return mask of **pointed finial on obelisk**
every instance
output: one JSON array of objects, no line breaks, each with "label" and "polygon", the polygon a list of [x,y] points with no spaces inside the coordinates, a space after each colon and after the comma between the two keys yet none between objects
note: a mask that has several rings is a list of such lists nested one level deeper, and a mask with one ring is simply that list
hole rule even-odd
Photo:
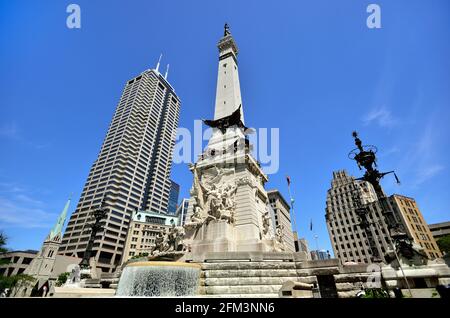
[{"label": "pointed finial on obelisk", "polygon": [[231,33],[230,34],[230,29],[228,23],[225,23],[224,28],[224,36],[230,35]]}]

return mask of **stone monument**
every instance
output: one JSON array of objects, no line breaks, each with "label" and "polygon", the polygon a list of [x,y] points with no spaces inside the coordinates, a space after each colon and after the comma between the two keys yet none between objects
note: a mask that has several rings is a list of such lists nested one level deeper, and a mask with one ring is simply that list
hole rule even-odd
[{"label": "stone monument", "polygon": [[219,63],[214,120],[204,120],[205,124],[212,128],[212,135],[206,148],[196,163],[191,165],[190,169],[193,174],[193,185],[190,191],[190,198],[185,229],[185,244],[187,251],[186,260],[203,261],[205,253],[226,252],[261,252],[284,251],[283,244],[277,239],[268,208],[268,197],[264,186],[268,179],[251,153],[251,146],[247,137],[251,130],[245,127],[239,80],[237,59],[238,49],[227,24],[223,35],[218,44],[219,54]]}]

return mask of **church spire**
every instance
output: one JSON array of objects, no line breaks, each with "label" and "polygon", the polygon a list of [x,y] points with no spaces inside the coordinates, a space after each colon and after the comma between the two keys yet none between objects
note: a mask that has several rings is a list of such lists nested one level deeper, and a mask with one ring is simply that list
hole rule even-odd
[{"label": "church spire", "polygon": [[229,25],[226,23],[224,27],[224,33],[218,44],[219,54],[219,64],[215,107],[214,120],[223,118],[232,114],[241,107],[240,112],[241,120],[244,124],[244,119],[243,112],[237,62],[238,48],[231,34]]},{"label": "church spire", "polygon": [[60,240],[62,237],[62,231],[67,215],[67,214],[71,200],[71,195],[65,204],[64,208],[59,216],[57,221],[56,223],[50,232],[48,238],[48,240]]}]

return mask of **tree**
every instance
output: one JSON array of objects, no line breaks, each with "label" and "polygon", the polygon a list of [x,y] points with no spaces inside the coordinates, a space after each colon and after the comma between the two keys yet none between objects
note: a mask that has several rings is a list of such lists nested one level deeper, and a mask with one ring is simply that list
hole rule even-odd
[{"label": "tree", "polygon": [[[8,249],[6,248],[5,247],[7,241],[7,237],[1,230],[0,233],[0,254],[8,252]],[[9,263],[9,260],[7,259],[0,259],[0,265],[5,265]]]},{"label": "tree", "polygon": [[35,278],[29,275],[25,274],[20,274],[16,275],[7,277],[4,276],[0,277],[0,292],[8,288],[11,292],[14,288],[15,291],[19,290],[23,287],[30,285],[35,281]]},{"label": "tree", "polygon": [[[0,292],[6,289],[13,290],[13,288],[18,289],[34,282],[35,278],[29,275],[23,274],[19,274],[12,276],[7,277],[5,276],[0,276]],[[5,253],[9,251],[4,246],[6,245],[7,239],[6,235],[0,231],[0,253]],[[9,260],[4,259],[0,261],[0,265],[8,264]]]},{"label": "tree", "polygon": [[0,232],[0,253],[4,253],[8,251],[5,247],[7,241],[7,237],[1,230]]},{"label": "tree", "polygon": [[58,277],[56,284],[56,286],[60,287],[61,286],[66,283],[67,280],[70,275],[70,273],[68,272],[63,272],[65,273],[61,273]]},{"label": "tree", "polygon": [[437,240],[437,243],[441,251],[445,254],[449,254],[450,252],[450,235],[445,235]]},{"label": "tree", "polygon": [[12,286],[9,288],[13,289],[13,287],[16,293],[18,291],[25,287],[30,286],[37,280],[32,276],[25,274],[19,274],[17,275],[11,276],[12,280]]}]

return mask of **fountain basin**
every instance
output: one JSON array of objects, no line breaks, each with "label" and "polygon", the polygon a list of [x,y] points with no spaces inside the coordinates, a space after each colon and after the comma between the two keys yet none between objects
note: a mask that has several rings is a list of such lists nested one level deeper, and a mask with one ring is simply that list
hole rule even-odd
[{"label": "fountain basin", "polygon": [[200,265],[196,264],[180,262],[150,261],[134,262],[125,266],[120,277],[117,289],[116,296],[172,297],[183,296],[192,296],[197,295],[198,291],[201,267]]}]

